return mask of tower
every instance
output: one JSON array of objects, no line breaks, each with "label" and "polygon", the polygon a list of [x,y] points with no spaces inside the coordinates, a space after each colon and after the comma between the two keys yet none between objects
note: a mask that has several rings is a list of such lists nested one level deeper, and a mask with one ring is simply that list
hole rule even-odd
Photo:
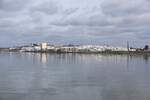
[{"label": "tower", "polygon": [[129,42],[127,40],[127,49],[129,52]]},{"label": "tower", "polygon": [[47,43],[41,43],[41,49],[42,51],[46,51],[47,49]]}]

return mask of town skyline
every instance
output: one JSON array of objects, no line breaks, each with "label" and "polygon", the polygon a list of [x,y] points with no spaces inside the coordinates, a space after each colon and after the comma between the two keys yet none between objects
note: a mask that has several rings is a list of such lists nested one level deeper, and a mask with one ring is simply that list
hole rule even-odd
[{"label": "town skyline", "polygon": [[0,48],[4,48],[15,47],[27,45],[36,44],[46,43],[50,45],[57,45],[55,46],[62,45],[60,46],[67,45],[91,45],[95,46],[93,45],[105,46],[120,47],[127,47],[129,44],[129,47],[140,48],[144,47],[145,45],[149,45],[148,42],[144,42],[146,43],[144,45],[143,43],[139,45],[140,44],[138,44],[134,41],[135,42],[131,41],[125,41],[121,43],[115,44],[108,42],[100,42],[102,43],[94,42],[84,42],[86,41],[80,42],[67,42],[69,41],[63,42],[58,42],[60,41],[55,42],[43,41],[33,41],[35,42],[30,42],[16,43],[15,45],[15,43],[7,45],[0,45]]}]

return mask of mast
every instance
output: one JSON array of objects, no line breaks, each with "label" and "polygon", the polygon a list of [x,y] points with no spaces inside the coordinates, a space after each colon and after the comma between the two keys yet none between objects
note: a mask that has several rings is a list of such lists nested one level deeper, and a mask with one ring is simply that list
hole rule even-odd
[{"label": "mast", "polygon": [[127,48],[129,52],[129,42],[127,40]]}]

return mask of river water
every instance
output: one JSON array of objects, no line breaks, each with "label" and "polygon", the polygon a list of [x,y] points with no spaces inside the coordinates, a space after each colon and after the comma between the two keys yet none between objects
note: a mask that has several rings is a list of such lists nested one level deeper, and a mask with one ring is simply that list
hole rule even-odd
[{"label": "river water", "polygon": [[109,55],[93,54],[95,55],[89,54],[56,54],[24,53],[0,53],[0,100],[150,100],[150,57],[146,56],[140,56],[118,55]]}]

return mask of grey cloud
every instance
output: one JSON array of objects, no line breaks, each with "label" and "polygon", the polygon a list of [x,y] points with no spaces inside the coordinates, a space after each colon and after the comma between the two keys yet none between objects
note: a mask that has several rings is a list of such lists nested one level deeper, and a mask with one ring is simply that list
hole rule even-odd
[{"label": "grey cloud", "polygon": [[128,15],[137,15],[145,13],[149,13],[150,11],[150,9],[148,9],[150,5],[150,2],[146,0],[111,0],[109,3],[108,0],[107,0],[103,2],[101,6],[102,6],[102,9],[105,14],[113,16],[123,16],[121,17]]},{"label": "grey cloud", "polygon": [[29,1],[30,0],[0,0],[0,9],[6,11],[10,12],[13,11],[19,11],[23,9],[24,9],[24,8]]},{"label": "grey cloud", "polygon": [[[109,26],[113,24],[104,16],[98,13],[99,14],[95,13],[97,14],[93,13],[87,14],[84,12],[81,14],[78,13],[80,12],[84,9],[74,9],[70,11],[69,14],[64,17],[61,18],[61,19],[54,21],[53,20],[50,24],[54,25],[63,26],[71,26],[69,25],[77,27],[75,26],[84,26],[82,27],[87,26],[93,27],[96,26],[100,26],[98,27],[103,26],[101,27],[105,26]],[[101,9],[96,9],[99,10]]]},{"label": "grey cloud", "polygon": [[78,10],[80,9],[78,8],[71,8],[64,10],[63,14],[64,12],[65,15],[69,15],[74,13]]},{"label": "grey cloud", "polygon": [[49,15],[54,14],[58,12],[58,8],[57,3],[54,3],[56,2],[49,0],[51,1],[44,1],[41,3],[35,6],[31,7],[31,13],[37,12],[41,12],[47,14],[51,14]]},{"label": "grey cloud", "polygon": [[0,23],[0,28],[13,27],[14,25],[11,20],[2,20]]},{"label": "grey cloud", "polygon": [[52,22],[51,24],[61,26],[70,26],[68,25],[75,26],[92,26],[90,27],[97,26],[108,26],[112,24],[108,21],[106,20],[104,20],[104,18],[97,16],[94,16],[90,17],[86,17],[88,18],[80,17],[77,19],[72,18],[74,19],[68,19],[56,22]]},{"label": "grey cloud", "polygon": [[59,42],[74,42],[91,43],[88,41],[96,41],[93,43],[104,43],[104,41],[109,41],[114,44],[129,40],[134,41],[143,41],[143,43],[150,40],[149,30],[150,24],[149,18],[150,16],[150,1],[146,0],[92,0],[94,1],[89,0],[83,1],[85,0],[61,0],[63,1],[55,0],[0,0],[0,34],[2,34],[2,37],[0,37],[0,44],[5,44],[6,40],[8,45],[13,39],[14,43],[21,42],[44,41],[44,40],[48,41]]}]

